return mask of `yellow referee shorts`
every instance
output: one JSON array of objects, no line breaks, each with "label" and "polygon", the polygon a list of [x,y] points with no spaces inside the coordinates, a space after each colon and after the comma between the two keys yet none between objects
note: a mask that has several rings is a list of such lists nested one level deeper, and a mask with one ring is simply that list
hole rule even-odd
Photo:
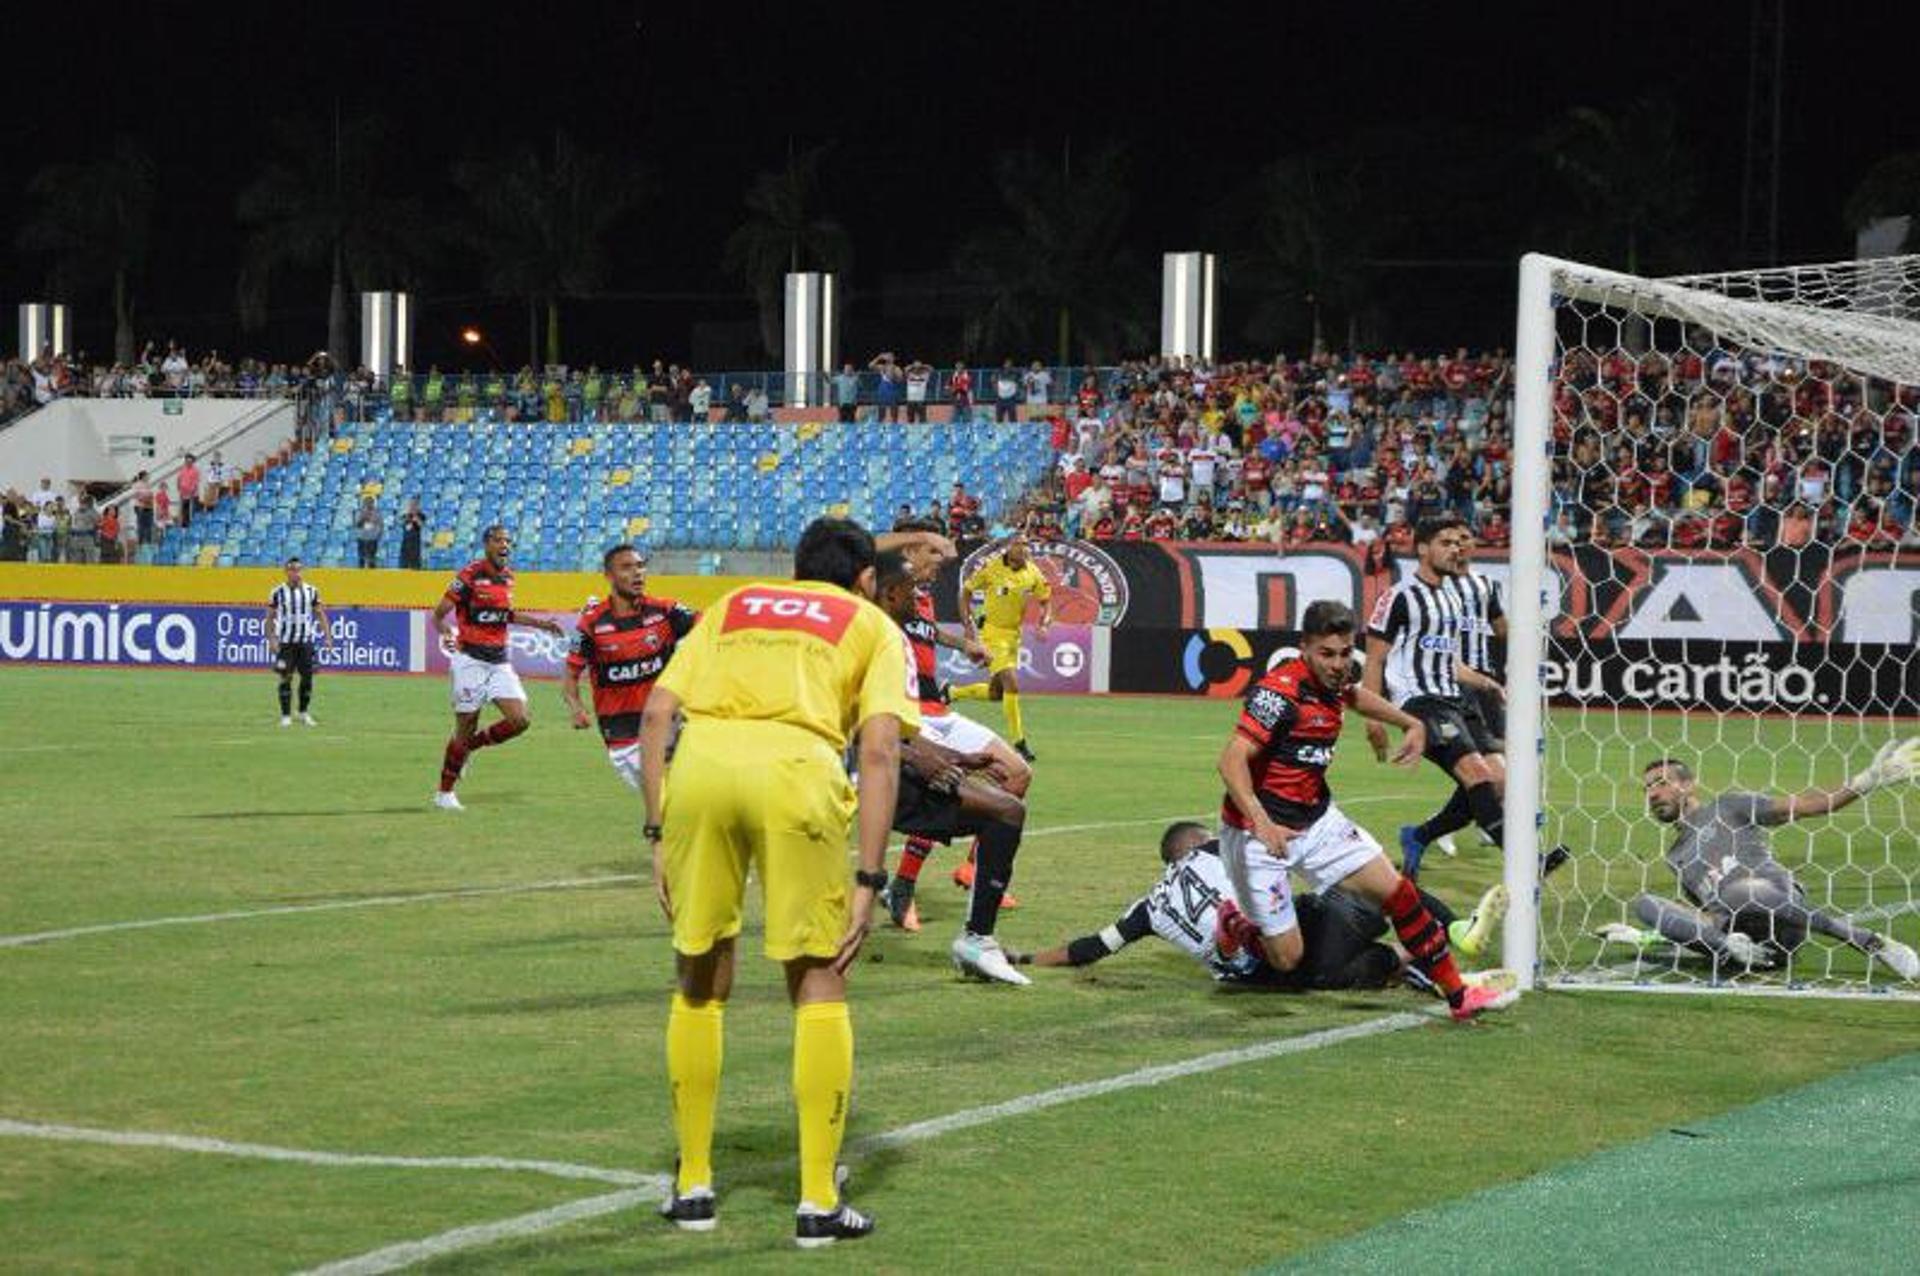
[{"label": "yellow referee shorts", "polygon": [[1017,671],[1020,649],[1021,632],[1018,628],[1004,629],[989,626],[979,629],[979,636],[988,653],[989,659],[988,669],[991,675],[1006,671]]},{"label": "yellow referee shorts", "polygon": [[765,907],[764,953],[776,961],[835,955],[849,923],[847,835],[855,808],[855,793],[839,756],[819,736],[787,724],[701,720],[686,724],[664,785],[662,858],[673,909],[673,943],[679,953],[692,957],[741,932],[746,876],[751,865],[762,884]]}]

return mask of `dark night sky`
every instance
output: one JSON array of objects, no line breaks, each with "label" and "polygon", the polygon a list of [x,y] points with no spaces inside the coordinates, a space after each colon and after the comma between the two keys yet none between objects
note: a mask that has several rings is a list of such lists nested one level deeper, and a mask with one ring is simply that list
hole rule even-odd
[{"label": "dark night sky", "polygon": [[[118,134],[136,134],[165,161],[157,254],[141,290],[142,333],[235,347],[231,294],[240,248],[232,200],[254,171],[274,117],[375,111],[396,122],[422,193],[444,205],[448,164],[499,139],[547,140],[555,129],[648,166],[658,194],[622,236],[609,298],[569,309],[569,354],[615,361],[645,352],[682,353],[693,319],[746,319],[751,308],[717,265],[751,173],[778,164],[788,148],[836,140],[825,202],[853,233],[856,287],[885,272],[940,269],[965,231],[998,215],[989,159],[1006,146],[1126,142],[1137,178],[1131,240],[1142,255],[1195,246],[1225,190],[1268,160],[1368,125],[1467,126],[1518,139],[1575,103],[1614,107],[1655,88],[1671,94],[1704,164],[1706,213],[1726,231],[1709,245],[1730,254],[1736,239],[1749,15],[1746,3],[1586,5],[1154,5],[753,5],[572,2],[492,7],[389,3],[310,6],[21,6],[9,16],[12,198],[5,205],[4,298],[39,292],[40,269],[11,251],[26,177],[47,158],[105,151]],[[1869,9],[1788,4],[1782,259],[1817,260],[1849,255],[1839,204],[1871,161],[1890,151],[1920,147],[1920,114],[1898,102],[1899,68],[1920,18],[1859,20]],[[506,332],[501,354],[516,362],[525,343],[523,309],[481,303],[472,269],[445,267],[429,289],[424,350],[470,316]],[[317,344],[324,327],[325,280],[315,275],[279,291],[273,329],[244,343],[284,356]],[[1509,318],[1498,269],[1462,302],[1461,339],[1495,339]],[[83,345],[103,350],[109,334],[100,303],[81,313]],[[1394,281],[1412,293],[1452,287],[1444,272]],[[1700,268],[1741,264],[1719,254]]]}]

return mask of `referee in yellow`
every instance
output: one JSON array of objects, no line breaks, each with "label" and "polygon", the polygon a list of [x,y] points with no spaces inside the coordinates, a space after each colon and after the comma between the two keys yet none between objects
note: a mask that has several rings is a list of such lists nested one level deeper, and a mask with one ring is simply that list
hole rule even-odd
[{"label": "referee in yellow", "polygon": [[1030,597],[1042,603],[1035,636],[1044,639],[1051,624],[1050,584],[1028,553],[1025,535],[1015,532],[1000,552],[992,555],[963,582],[963,590],[970,598],[977,593],[984,593],[984,617],[978,633],[989,655],[989,682],[951,688],[954,699],[989,699],[1002,702],[1014,750],[1031,763],[1035,756],[1028,745],[1022,719],[1017,672],[1024,615]]},{"label": "referee in yellow", "polygon": [[[766,956],[782,963],[794,1008],[793,1087],[798,1116],[801,1183],[795,1242],[810,1248],[868,1235],[874,1221],[841,1201],[835,1170],[851,1094],[854,1041],[846,1001],[846,974],[868,933],[877,895],[885,885],[884,857],[896,800],[900,739],[919,731],[918,706],[909,693],[913,667],[902,632],[874,603],[876,547],[868,531],[847,519],[818,519],[806,529],[795,552],[795,581],[744,586],[721,598],[683,640],[648,699],[641,726],[642,780],[657,897],[672,926],[679,981],[667,1027],[667,1059],[679,1156],[674,1190],[660,1212],[683,1229],[710,1230],[716,1223],[711,1157],[722,1053],[724,1007],[732,986],[746,877],[751,866],[764,886]],[[858,869],[849,893],[845,842],[857,799],[842,759],[849,739],[858,733]],[[676,715],[685,718],[669,772],[666,754]]]}]

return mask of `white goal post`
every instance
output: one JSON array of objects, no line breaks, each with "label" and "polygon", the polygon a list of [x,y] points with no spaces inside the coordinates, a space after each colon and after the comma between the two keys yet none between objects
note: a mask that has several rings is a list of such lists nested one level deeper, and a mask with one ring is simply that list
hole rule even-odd
[{"label": "white goal post", "polygon": [[[1641,784],[1648,763],[1670,758],[1685,764],[1705,801],[1839,789],[1893,743],[1920,734],[1920,516],[1913,507],[1920,488],[1920,256],[1649,280],[1533,253],[1520,262],[1513,431],[1512,544],[1509,568],[1504,879],[1511,896],[1502,960],[1528,986],[1798,994],[1920,994],[1920,983],[1899,975],[1901,941],[1920,946],[1920,783],[1890,783],[1826,816],[1767,825],[1768,846],[1799,892],[1778,909],[1737,911],[1706,941],[1677,942],[1670,906],[1693,907],[1667,854],[1678,828],[1653,817]],[[1725,857],[1706,874],[1715,908],[1741,872]],[[1543,882],[1540,852],[1559,844],[1572,858]]]}]

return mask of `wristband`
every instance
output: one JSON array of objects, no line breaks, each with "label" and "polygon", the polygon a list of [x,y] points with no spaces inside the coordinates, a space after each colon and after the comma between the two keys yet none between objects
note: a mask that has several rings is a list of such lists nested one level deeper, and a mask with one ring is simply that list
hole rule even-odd
[{"label": "wristband", "polygon": [[652,842],[657,842],[662,839],[663,833],[661,824],[644,824],[642,830],[644,838]]},{"label": "wristband", "polygon": [[889,879],[886,871],[880,870],[871,872],[864,870],[856,870],[854,877],[857,885],[867,887],[877,891],[885,889]]}]

